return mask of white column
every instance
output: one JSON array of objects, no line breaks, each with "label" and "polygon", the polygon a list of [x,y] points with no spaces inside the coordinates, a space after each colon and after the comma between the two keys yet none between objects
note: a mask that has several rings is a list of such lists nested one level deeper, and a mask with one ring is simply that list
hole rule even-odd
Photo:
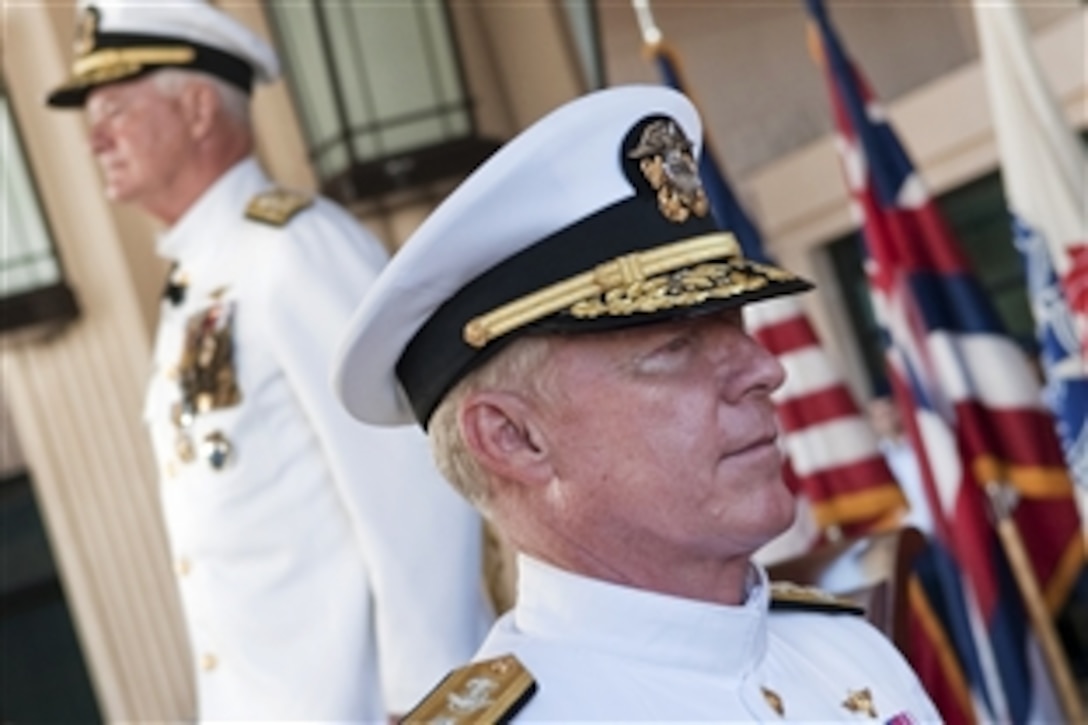
[{"label": "white column", "polygon": [[61,258],[82,310],[79,320],[50,338],[16,343],[0,341],[0,371],[5,405],[9,407],[26,458],[67,599],[105,721],[179,720],[193,717],[193,691],[173,572],[165,544],[154,468],[141,420],[142,395],[148,371],[150,341],[145,311],[148,307],[146,276],[161,272],[138,262],[148,257],[132,251],[136,243],[152,244],[152,239],[132,240],[133,224],[120,223],[103,198],[79,112],[46,111],[42,102],[46,91],[65,77],[74,13],[70,3],[6,4],[0,22],[8,88]]}]

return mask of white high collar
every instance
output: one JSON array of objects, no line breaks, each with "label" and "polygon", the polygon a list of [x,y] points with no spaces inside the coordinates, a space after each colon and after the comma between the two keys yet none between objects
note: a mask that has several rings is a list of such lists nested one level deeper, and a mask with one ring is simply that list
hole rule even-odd
[{"label": "white high collar", "polygon": [[269,187],[271,183],[255,158],[251,156],[240,161],[215,181],[182,216],[175,224],[159,236],[156,245],[158,255],[171,260],[190,259],[221,247],[225,240],[216,232],[221,228],[225,228],[235,223],[244,216],[246,203],[258,192]]},{"label": "white high collar", "polygon": [[765,571],[753,563],[749,574],[746,600],[742,605],[728,606],[671,596],[618,585],[561,570],[526,555],[518,555],[518,600],[514,612],[515,627],[531,637],[552,640],[572,640],[583,648],[598,649],[630,658],[713,672],[723,677],[740,679],[761,661],[767,648],[766,619],[770,592]]}]

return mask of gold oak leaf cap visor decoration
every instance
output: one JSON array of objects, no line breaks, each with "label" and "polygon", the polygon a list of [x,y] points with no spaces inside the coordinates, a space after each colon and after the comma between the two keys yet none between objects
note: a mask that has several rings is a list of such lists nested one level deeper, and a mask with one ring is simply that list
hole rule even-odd
[{"label": "gold oak leaf cap visor decoration", "polygon": [[47,96],[47,105],[60,108],[78,108],[83,106],[89,93],[100,86],[134,79],[158,69],[171,67],[206,72],[250,93],[255,81],[270,82],[279,76],[278,58],[271,46],[239,21],[203,0],[172,0],[165,2],[142,0],[83,0],[78,6],[71,77]]},{"label": "gold oak leaf cap visor decoration", "polygon": [[537,332],[583,333],[639,325],[719,310],[811,288],[810,283],[778,267],[745,259],[734,236],[714,222],[697,171],[701,126],[695,107],[681,93],[664,87],[634,85],[594,92],[558,108],[510,141],[457,188],[403,245],[356,310],[339,350],[332,378],[340,399],[353,416],[371,424],[396,425],[417,421],[425,428],[436,406],[453,385],[517,336]]}]

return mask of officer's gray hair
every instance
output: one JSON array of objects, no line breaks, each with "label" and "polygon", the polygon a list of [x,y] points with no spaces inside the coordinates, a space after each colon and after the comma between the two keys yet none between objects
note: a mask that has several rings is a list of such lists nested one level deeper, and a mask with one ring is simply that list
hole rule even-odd
[{"label": "officer's gray hair", "polygon": [[552,394],[551,376],[547,374],[548,367],[546,363],[551,351],[550,338],[542,336],[527,336],[514,341],[503,351],[458,382],[445,397],[433,414],[428,427],[432,449],[439,470],[455,487],[465,497],[485,515],[489,515],[494,476],[481,466],[468,449],[463,437],[458,419],[461,405],[469,394],[487,389],[514,389],[546,398]]},{"label": "officer's gray hair", "polygon": [[168,96],[176,96],[189,82],[198,81],[208,84],[216,91],[225,115],[240,125],[249,126],[251,121],[250,110],[250,96],[239,88],[215,76],[198,71],[193,71],[177,68],[166,68],[156,72],[153,76],[153,82],[160,92]]}]

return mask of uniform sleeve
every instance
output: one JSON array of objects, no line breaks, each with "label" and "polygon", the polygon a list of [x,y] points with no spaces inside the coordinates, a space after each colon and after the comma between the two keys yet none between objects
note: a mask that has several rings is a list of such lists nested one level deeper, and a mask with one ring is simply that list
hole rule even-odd
[{"label": "uniform sleeve", "polygon": [[404,713],[449,670],[469,660],[482,640],[490,619],[482,582],[481,554],[482,534],[480,518],[436,471],[425,435],[417,427],[377,428],[352,420],[335,397],[330,381],[331,360],[352,312],[374,278],[384,256],[379,243],[349,217],[319,206],[288,226],[267,260],[266,314],[274,353],[315,431],[353,525],[370,579],[382,685],[389,712]]}]

